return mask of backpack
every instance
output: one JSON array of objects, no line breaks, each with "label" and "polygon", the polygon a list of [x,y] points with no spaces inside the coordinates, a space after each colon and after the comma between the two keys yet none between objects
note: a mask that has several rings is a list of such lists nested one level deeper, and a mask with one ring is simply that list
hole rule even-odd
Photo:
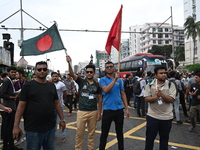
[{"label": "backpack", "polygon": [[140,82],[142,79],[138,80],[140,81],[137,80],[134,82],[133,91],[134,94],[137,95],[141,95],[139,94],[143,91],[142,90],[140,86]]},{"label": "backpack", "polygon": [[178,96],[179,91],[177,83],[175,81],[177,80],[169,80],[169,85],[170,83],[169,87],[170,89],[171,82],[173,82],[175,86],[176,90],[176,96]]}]

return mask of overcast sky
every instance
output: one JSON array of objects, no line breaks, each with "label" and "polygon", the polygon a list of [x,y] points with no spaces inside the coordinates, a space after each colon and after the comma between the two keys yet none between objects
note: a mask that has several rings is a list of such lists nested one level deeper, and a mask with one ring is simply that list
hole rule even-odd
[{"label": "overcast sky", "polygon": [[[148,22],[164,22],[171,14],[170,6],[172,6],[173,14],[173,21],[174,25],[183,26],[184,20],[184,15],[183,0],[55,0],[23,0],[22,6],[24,11],[25,11],[46,26],[49,27],[53,25],[53,21],[56,21],[58,25],[58,29],[89,30],[109,31],[116,16],[120,8],[121,4],[123,4],[122,27],[122,31],[128,31],[130,26],[137,25],[142,25]],[[60,31],[61,37],[65,46],[73,60],[73,65],[86,60],[90,60],[91,53],[95,57],[95,50],[105,50],[105,46],[108,34],[109,33],[85,32],[76,32]],[[38,56],[24,56],[30,65],[34,65],[38,61],[49,59],[51,60],[50,68],[63,72],[68,69],[65,59],[65,55],[64,51],[58,51]],[[20,0],[0,0],[0,22],[12,14],[20,9]],[[12,38],[11,40],[15,45],[15,61],[18,61],[21,57],[19,56],[20,50],[17,43],[20,38],[20,30],[6,30],[0,29],[0,34],[5,33],[10,33]],[[18,28],[21,26],[20,21],[20,13],[18,13],[1,24],[9,28]],[[23,14],[23,18],[24,28],[38,28],[43,26],[24,13]],[[24,40],[26,40],[42,33],[44,31],[32,31],[24,30]],[[122,33],[122,39],[128,39],[129,35],[128,33]],[[3,46],[2,35],[0,41],[0,46]],[[170,19],[167,23],[171,23]]]}]

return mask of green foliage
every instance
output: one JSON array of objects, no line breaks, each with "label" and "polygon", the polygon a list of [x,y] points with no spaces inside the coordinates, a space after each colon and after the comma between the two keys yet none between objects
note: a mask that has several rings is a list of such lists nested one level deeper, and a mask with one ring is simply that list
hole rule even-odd
[{"label": "green foliage", "polygon": [[200,64],[198,63],[196,64],[187,65],[186,67],[189,71],[190,72],[191,72],[197,69],[200,69]]},{"label": "green foliage", "polygon": [[175,55],[175,60],[180,61],[185,61],[185,50],[183,46],[178,46],[180,47],[177,47],[174,53]]},{"label": "green foliage", "polygon": [[151,50],[148,50],[148,53],[151,53],[155,55],[162,55],[166,57],[167,59],[170,58],[172,51],[172,45],[165,45],[163,46],[153,45]]},{"label": "green foliage", "polygon": [[17,66],[16,69],[19,69],[24,70],[24,73],[26,77],[26,79],[30,81],[31,77],[29,74],[29,72],[28,72],[24,69],[25,68],[21,66]]},{"label": "green foliage", "polygon": [[194,48],[193,49],[193,64],[195,64],[195,38],[196,40],[197,36],[200,36],[200,21],[196,22],[195,23],[195,19],[193,17],[189,16],[186,20],[184,24],[185,36],[186,34],[188,40],[190,36],[191,38],[192,36]]}]

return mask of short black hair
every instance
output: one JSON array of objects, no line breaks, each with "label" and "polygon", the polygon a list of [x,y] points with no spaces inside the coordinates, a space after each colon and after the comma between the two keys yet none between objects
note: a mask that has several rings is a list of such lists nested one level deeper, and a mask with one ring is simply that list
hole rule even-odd
[{"label": "short black hair", "polygon": [[194,74],[200,73],[200,69],[196,69],[194,72]]},{"label": "short black hair", "polygon": [[2,73],[1,76],[3,78],[7,77],[9,75],[6,73]]},{"label": "short black hair", "polygon": [[171,78],[176,76],[176,72],[175,71],[171,71],[170,70],[169,75]]},{"label": "short black hair", "polygon": [[200,72],[196,72],[198,73],[195,73],[195,75],[200,77]]},{"label": "short black hair", "polygon": [[109,61],[105,63],[105,65],[109,64],[113,64],[114,66],[114,63],[110,61]]},{"label": "short black hair", "polygon": [[40,61],[36,63],[35,68],[37,68],[37,65],[46,65],[48,69],[48,66],[46,61]]},{"label": "short black hair", "polygon": [[166,67],[161,65],[156,67],[155,67],[154,72],[157,76],[158,69],[159,70],[163,69],[167,71]]},{"label": "short black hair", "polygon": [[17,69],[16,72],[17,72],[23,76],[24,77],[25,77],[24,70],[22,69]]},{"label": "short black hair", "polygon": [[149,76],[153,74],[151,73],[153,72],[149,71],[147,72],[147,76]]},{"label": "short black hair", "polygon": [[86,71],[88,68],[92,68],[95,73],[95,66],[91,64],[90,64],[86,66],[85,69]]},{"label": "short black hair", "polygon": [[55,74],[59,75],[58,74],[57,72],[52,72],[51,75],[52,76]]},{"label": "short black hair", "polygon": [[7,68],[7,72],[11,72],[9,71],[14,70],[16,71],[17,70],[16,67],[11,67],[13,66]]},{"label": "short black hair", "polygon": [[131,74],[126,74],[125,78],[128,78],[130,75]]},{"label": "short black hair", "polygon": [[141,75],[145,74],[141,71],[138,71],[136,74],[136,76],[141,77],[143,76]]}]

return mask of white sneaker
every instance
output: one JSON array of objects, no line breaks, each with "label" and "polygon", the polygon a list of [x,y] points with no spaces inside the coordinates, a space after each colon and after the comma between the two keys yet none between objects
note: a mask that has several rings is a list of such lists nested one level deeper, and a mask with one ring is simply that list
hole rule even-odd
[{"label": "white sneaker", "polygon": [[24,140],[25,139],[21,138],[17,141],[15,139],[14,145],[16,146],[24,142]]}]

